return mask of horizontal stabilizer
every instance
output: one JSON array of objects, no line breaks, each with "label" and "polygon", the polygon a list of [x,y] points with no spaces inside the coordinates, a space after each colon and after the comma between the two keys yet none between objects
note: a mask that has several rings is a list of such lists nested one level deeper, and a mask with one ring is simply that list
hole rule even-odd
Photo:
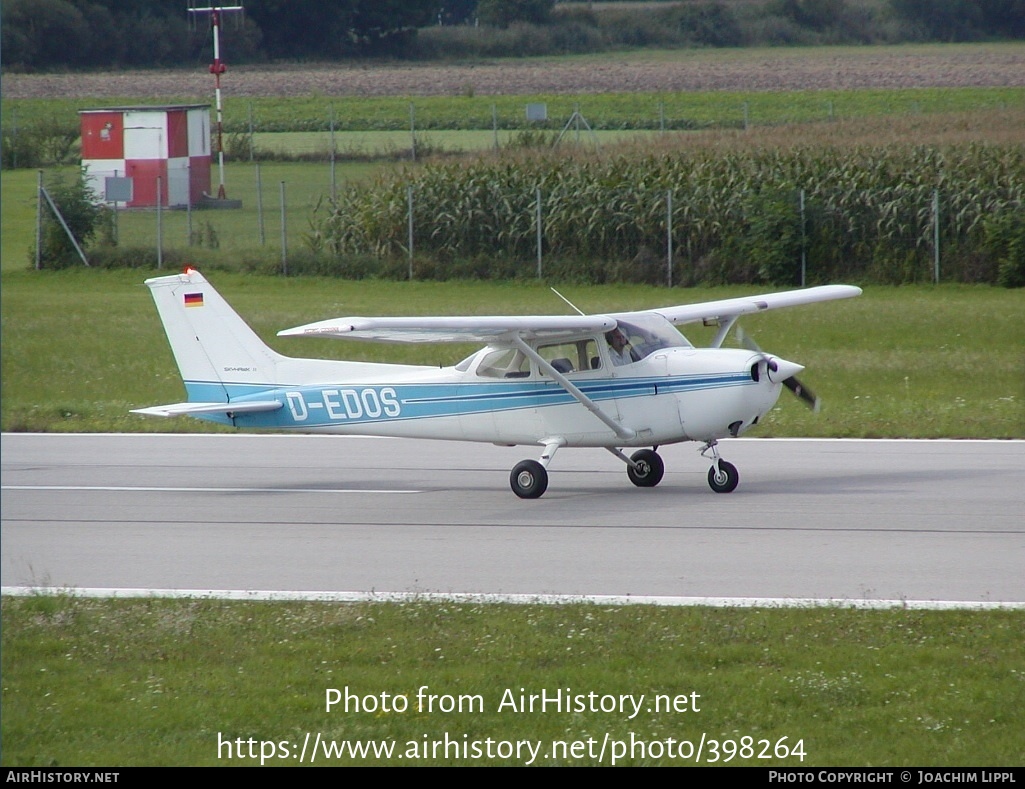
[{"label": "horizontal stabilizer", "polygon": [[208,403],[186,402],[136,409],[132,409],[132,413],[150,416],[169,417],[184,415],[219,414],[235,414],[265,412],[280,409],[284,405],[278,401],[249,401],[232,403]]}]

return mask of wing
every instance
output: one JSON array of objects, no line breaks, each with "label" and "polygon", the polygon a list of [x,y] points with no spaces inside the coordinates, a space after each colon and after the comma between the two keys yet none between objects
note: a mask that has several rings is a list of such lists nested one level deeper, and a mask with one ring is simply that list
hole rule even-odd
[{"label": "wing", "polygon": [[[741,315],[758,313],[766,310],[854,297],[863,293],[860,288],[844,285],[829,285],[797,290],[669,307],[645,311],[660,314],[672,323],[677,325],[702,321],[708,322],[717,321],[723,323],[734,320]],[[626,318],[626,314],[616,316]]]},{"label": "wing", "polygon": [[571,337],[609,331],[616,327],[616,319],[603,315],[571,316],[466,316],[444,317],[350,317],[326,320],[280,331],[277,336],[294,336],[333,337],[367,341],[416,343],[429,342],[479,342],[488,343],[508,341],[515,335],[526,339]]},{"label": "wing", "polygon": [[777,308],[857,296],[862,290],[853,286],[835,285],[814,288],[620,314],[614,315],[399,317],[349,317],[325,320],[279,331],[277,336],[332,337],[357,340],[401,343],[446,342],[477,342],[490,343],[508,341],[517,336],[527,340],[567,338],[610,331],[616,327],[617,319],[654,313],[661,315],[674,324],[707,321],[731,322],[741,315]]}]

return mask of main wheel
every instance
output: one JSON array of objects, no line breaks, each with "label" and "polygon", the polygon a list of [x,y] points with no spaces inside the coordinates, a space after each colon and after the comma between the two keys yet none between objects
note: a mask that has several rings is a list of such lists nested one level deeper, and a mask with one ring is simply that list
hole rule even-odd
[{"label": "main wheel", "polygon": [[546,469],[539,462],[532,460],[523,460],[512,469],[510,476],[510,485],[514,493],[521,498],[530,499],[541,497],[547,489],[548,481],[548,475]]},{"label": "main wheel", "polygon": [[735,466],[730,463],[720,459],[717,464],[712,466],[708,473],[708,483],[712,490],[718,493],[729,493],[735,490],[739,482],[739,474]]},{"label": "main wheel", "polygon": [[639,487],[653,487],[659,484],[664,475],[664,463],[659,455],[654,450],[644,449],[634,453],[630,458],[637,466],[627,465],[627,471],[628,477],[633,484]]}]

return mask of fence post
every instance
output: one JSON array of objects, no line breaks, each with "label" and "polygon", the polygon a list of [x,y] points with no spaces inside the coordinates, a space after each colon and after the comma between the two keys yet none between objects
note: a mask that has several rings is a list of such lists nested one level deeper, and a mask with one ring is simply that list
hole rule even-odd
[{"label": "fence post", "polygon": [[800,222],[801,228],[801,287],[806,287],[806,219],[805,200],[806,196],[804,188],[799,191]]},{"label": "fence post", "polygon": [[411,101],[409,105],[410,119],[411,147],[411,159],[414,163],[416,160],[416,150],[415,127],[415,106]]},{"label": "fence post", "polygon": [[413,261],[414,257],[414,209],[413,186],[409,185],[407,188],[407,196],[408,236],[408,260],[409,268],[408,277],[411,282],[414,277]]},{"label": "fence post", "polygon": [[255,138],[254,133],[253,106],[252,100],[250,101],[248,107],[249,146],[249,159],[252,164],[254,160]]},{"label": "fence post", "polygon": [[162,268],[162,177],[157,175],[156,182],[156,216],[157,266],[158,270]]},{"label": "fence post", "polygon": [[256,172],[257,208],[258,225],[260,242],[261,246],[266,244],[265,228],[263,210],[261,173],[260,162],[255,162]]},{"label": "fence post", "polygon": [[493,129],[494,149],[497,153],[499,149],[499,141],[497,115],[497,106],[493,102],[492,107],[492,121]]},{"label": "fence post", "polygon": [[666,192],[667,216],[667,286],[672,287],[673,283],[673,194],[671,189]]},{"label": "fence post", "polygon": [[281,252],[282,270],[283,274],[287,276],[288,272],[287,265],[287,248],[286,215],[285,186],[285,181],[281,180],[280,185],[281,226]]},{"label": "fence post", "polygon": [[36,242],[35,269],[40,271],[41,265],[42,220],[43,202],[44,197],[43,190],[43,171],[38,169],[37,186],[37,208],[36,231]]},{"label": "fence post", "polygon": [[933,276],[934,284],[939,284],[940,280],[940,221],[939,198],[939,189],[934,189],[933,196],[932,207],[934,238],[934,269]]},{"label": "fence post", "polygon": [[330,160],[330,171],[331,193],[332,201],[337,201],[336,170],[336,149],[335,126],[335,116],[334,105],[331,106],[330,130],[330,143],[331,147]]},{"label": "fence post", "polygon": [[542,195],[539,185],[536,189],[536,238],[537,260],[537,278],[542,279],[542,245],[543,241],[542,220]]},{"label": "fence post", "polygon": [[191,165],[187,164],[186,167],[187,180],[186,197],[187,221],[187,241],[186,246],[191,246],[193,237],[192,216],[191,172]]},{"label": "fence post", "polygon": [[[115,244],[120,244],[119,229],[119,201],[115,200],[113,203],[112,219],[113,239]],[[115,178],[119,177],[119,170],[115,168],[114,173]]]}]

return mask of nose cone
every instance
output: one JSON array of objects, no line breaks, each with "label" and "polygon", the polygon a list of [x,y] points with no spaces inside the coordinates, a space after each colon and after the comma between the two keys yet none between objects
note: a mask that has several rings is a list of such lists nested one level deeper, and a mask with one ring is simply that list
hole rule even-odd
[{"label": "nose cone", "polygon": [[798,374],[805,369],[803,365],[785,360],[778,357],[771,357],[768,366],[768,376],[771,381],[775,383],[780,383]]}]

